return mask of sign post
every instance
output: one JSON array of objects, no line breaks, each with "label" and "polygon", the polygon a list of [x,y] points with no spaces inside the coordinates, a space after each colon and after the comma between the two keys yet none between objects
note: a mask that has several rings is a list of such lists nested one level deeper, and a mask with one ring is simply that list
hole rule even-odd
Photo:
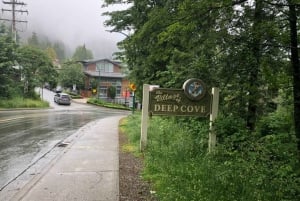
[{"label": "sign post", "polygon": [[212,152],[215,147],[216,143],[216,134],[214,130],[213,125],[214,122],[217,117],[218,112],[219,98],[219,89],[217,88],[212,88],[212,94],[213,98],[212,107],[212,111],[210,115],[210,125],[209,142],[208,146],[209,148],[209,152]]},{"label": "sign post", "polygon": [[130,88],[132,91],[133,96],[132,94],[133,99],[132,110],[132,114],[134,114],[135,106],[135,96],[136,86],[133,82],[131,85],[130,83]]},{"label": "sign post", "polygon": [[141,132],[140,147],[141,151],[144,151],[145,148],[147,143],[147,137],[148,119],[148,115],[149,99],[149,95],[150,85],[146,84],[144,84],[143,87],[143,94],[142,109],[141,126]]},{"label": "sign post", "polygon": [[193,78],[186,81],[183,85],[183,89],[170,89],[160,88],[157,86],[152,86],[153,90],[150,90],[151,86],[147,84],[144,84],[143,89],[142,115],[141,124],[141,131],[140,148],[142,152],[145,148],[147,143],[147,138],[148,116],[160,115],[175,116],[193,116],[208,117],[210,114],[210,122],[209,145],[209,151],[210,153],[215,146],[216,142],[216,135],[213,131],[213,121],[216,119],[218,111],[219,91],[216,87],[212,89],[212,93],[208,93],[205,85],[202,81],[198,79]]}]

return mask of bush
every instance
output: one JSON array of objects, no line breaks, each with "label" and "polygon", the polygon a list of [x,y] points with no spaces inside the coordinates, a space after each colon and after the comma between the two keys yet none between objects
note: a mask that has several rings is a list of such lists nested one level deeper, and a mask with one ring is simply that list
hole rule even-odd
[{"label": "bush", "polygon": [[114,99],[115,99],[116,95],[116,87],[112,86],[109,86],[108,89],[107,94],[109,98]]},{"label": "bush", "polygon": [[88,99],[87,103],[92,104],[99,106],[101,106],[109,108],[117,109],[126,110],[130,110],[129,108],[124,106],[125,105],[116,104],[108,102],[102,101],[104,100],[93,98],[89,98],[91,99]]},{"label": "bush", "polygon": [[68,93],[71,97],[73,99],[78,99],[82,98],[82,96],[72,92],[65,92]]},{"label": "bush", "polygon": [[270,113],[269,115],[262,118],[258,125],[258,133],[262,136],[264,136],[277,133],[279,132],[282,133],[282,132],[287,133],[293,132],[294,129],[292,125],[293,125],[292,121],[293,121],[291,113],[283,112],[277,111],[279,112]]}]

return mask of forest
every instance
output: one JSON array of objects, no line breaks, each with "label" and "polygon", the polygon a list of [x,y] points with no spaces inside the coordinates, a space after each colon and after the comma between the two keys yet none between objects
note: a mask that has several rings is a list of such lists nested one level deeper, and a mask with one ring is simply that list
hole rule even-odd
[{"label": "forest", "polygon": [[300,0],[127,0],[105,0],[104,6],[115,4],[129,4],[128,9],[104,13],[109,18],[106,22],[107,26],[112,27],[111,32],[117,32],[128,36],[118,44],[121,51],[116,54],[129,66],[129,77],[137,85],[137,95],[141,97],[143,84],[159,85],[164,88],[181,88],[184,81],[190,78],[202,79],[209,87],[219,87],[220,93],[219,114],[215,124],[217,136],[217,146],[213,153],[208,154],[206,141],[208,130],[208,120],[197,118],[173,118],[161,117],[152,119],[149,143],[145,157],[145,166],[144,177],[150,180],[160,200],[266,200],[300,200],[300,174],[299,170],[300,148],[300,88],[299,33]]}]

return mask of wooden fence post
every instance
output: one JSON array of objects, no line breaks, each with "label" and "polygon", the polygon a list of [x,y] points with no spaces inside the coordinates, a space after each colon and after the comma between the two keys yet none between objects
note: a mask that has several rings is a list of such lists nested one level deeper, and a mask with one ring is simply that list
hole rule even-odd
[{"label": "wooden fence post", "polygon": [[212,110],[210,116],[210,125],[209,142],[208,146],[209,148],[209,152],[212,152],[214,150],[216,143],[216,134],[214,130],[213,124],[215,120],[217,117],[218,112],[219,98],[219,89],[217,88],[212,88],[212,94],[213,98],[212,103]]},{"label": "wooden fence post", "polygon": [[142,108],[141,125],[141,133],[140,144],[140,148],[141,152],[142,150],[143,152],[146,147],[147,143],[147,135],[148,121],[148,117],[149,99],[149,93],[150,85],[148,84],[144,84],[143,87],[143,93]]}]

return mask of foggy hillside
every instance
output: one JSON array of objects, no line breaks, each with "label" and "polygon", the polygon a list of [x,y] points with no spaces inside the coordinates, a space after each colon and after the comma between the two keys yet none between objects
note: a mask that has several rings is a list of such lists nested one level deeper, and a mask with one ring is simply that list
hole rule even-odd
[{"label": "foggy hillside", "polygon": [[[17,23],[18,34],[22,37],[22,41],[26,42],[28,37],[31,37],[34,31],[40,39],[47,39],[52,42],[60,41],[65,44],[66,52],[68,56],[72,55],[77,46],[81,46],[85,44],[86,48],[91,50],[95,58],[111,58],[114,52],[118,51],[117,44],[120,41],[125,37],[121,34],[107,32],[110,28],[103,25],[107,18],[101,15],[106,11],[124,9],[125,5],[107,8],[102,8],[103,1],[99,0],[74,1],[72,0],[45,0],[41,1],[33,0],[19,0],[16,2],[22,2],[27,5],[18,5],[16,9],[29,11],[27,13],[16,13],[17,20],[27,21],[27,23]],[[1,12],[1,18],[11,18],[11,12]],[[0,2],[0,7],[6,9],[10,9],[10,5]]]}]

